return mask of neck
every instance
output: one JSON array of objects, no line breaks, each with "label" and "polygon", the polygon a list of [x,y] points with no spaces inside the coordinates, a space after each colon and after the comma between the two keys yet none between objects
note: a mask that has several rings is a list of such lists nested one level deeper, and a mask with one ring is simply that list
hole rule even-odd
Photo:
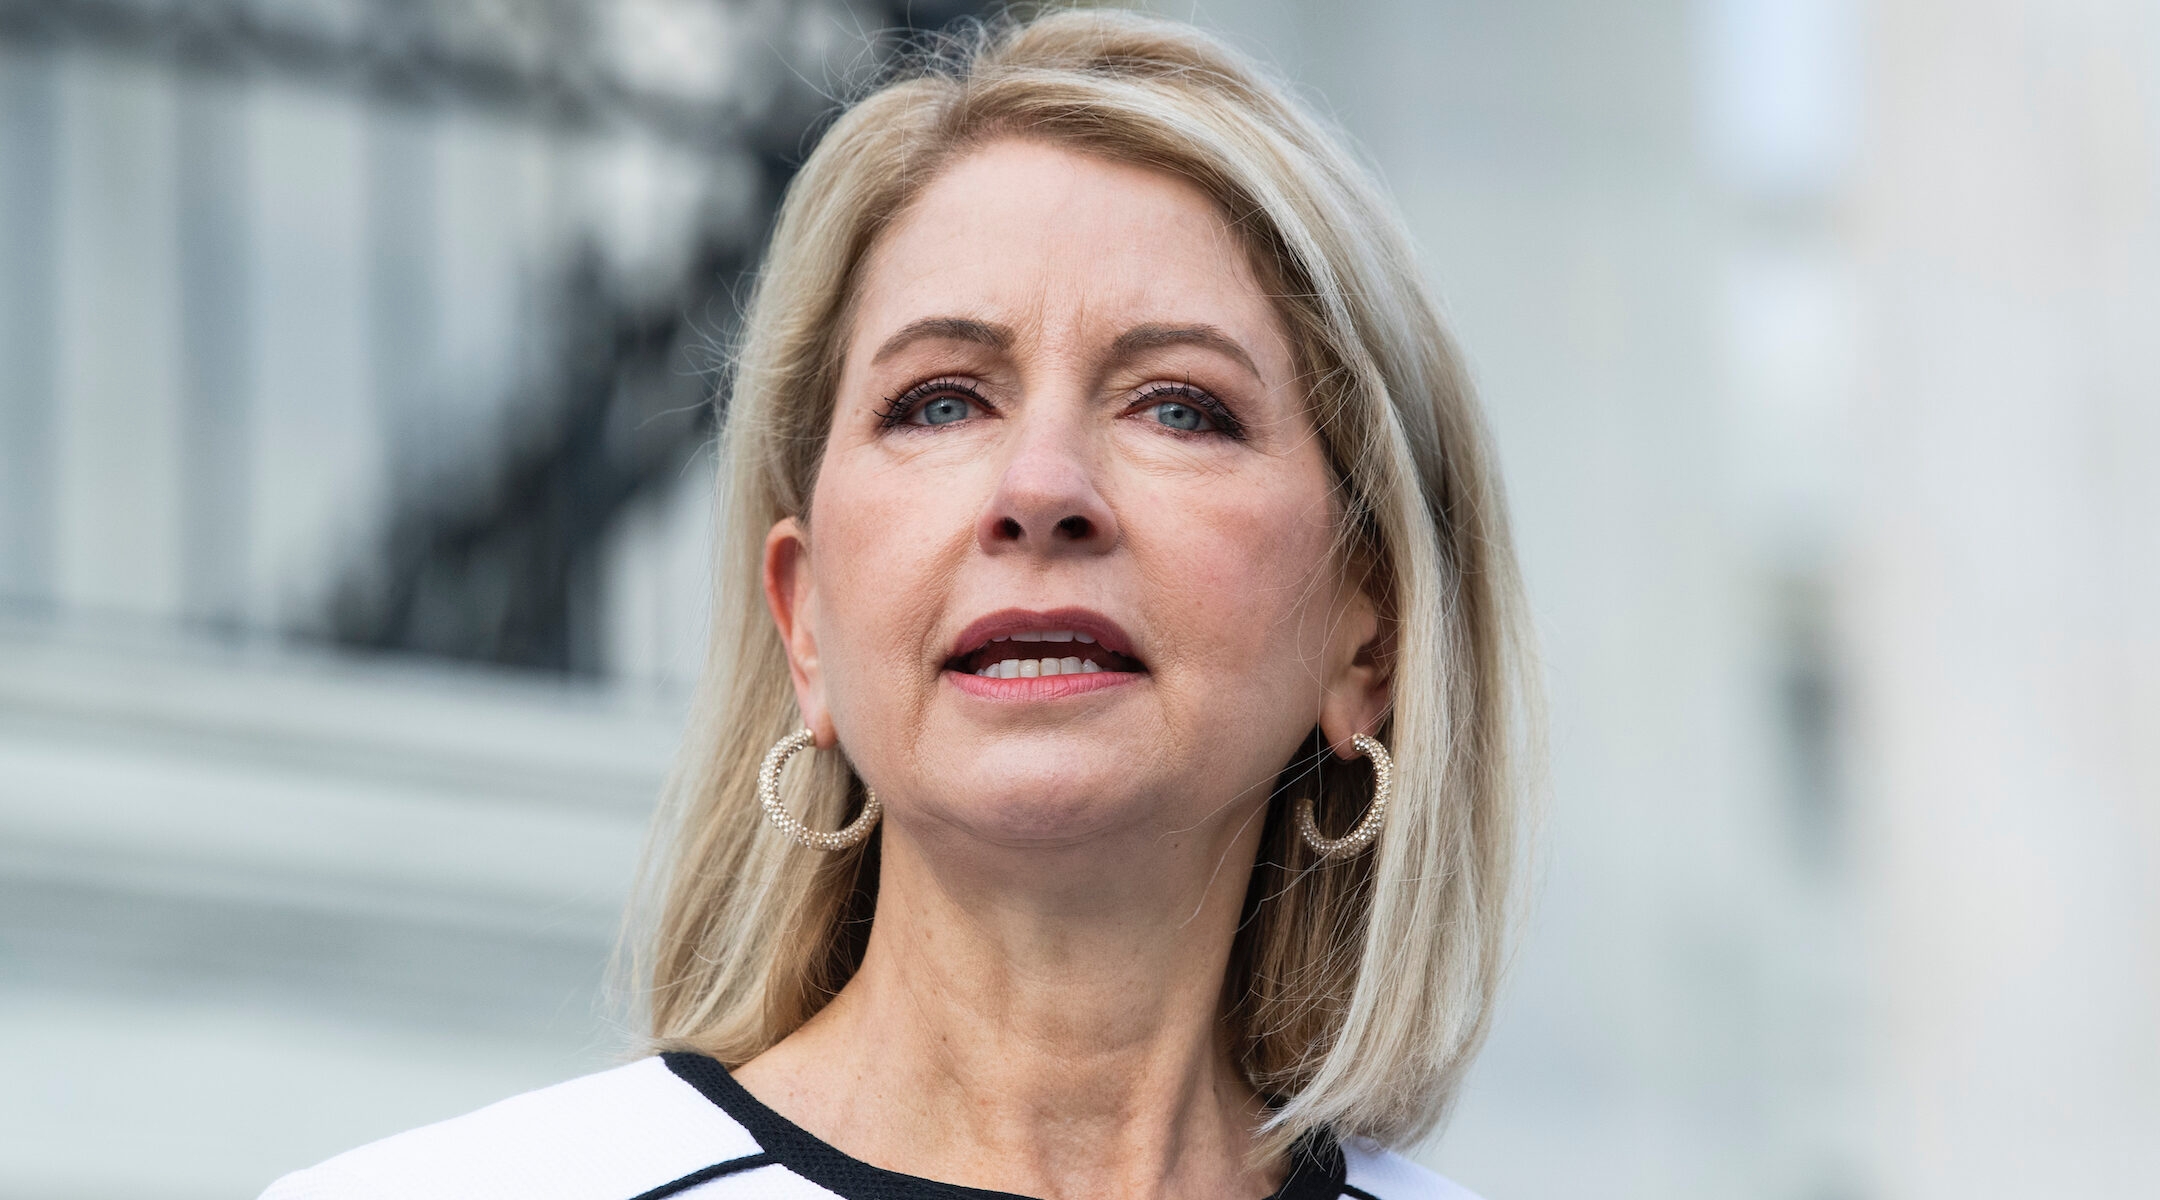
[{"label": "neck", "polygon": [[1248,1155],[1264,1108],[1236,1068],[1218,1022],[1224,977],[1257,843],[1257,822],[1247,828],[1118,846],[961,850],[886,829],[873,931],[860,969],[838,997],[800,1030],[736,1073],[745,1086],[777,1110],[853,1156],[906,1174],[1053,1199],[1081,1195],[1259,1197],[1273,1189],[1281,1170],[1253,1170]]}]

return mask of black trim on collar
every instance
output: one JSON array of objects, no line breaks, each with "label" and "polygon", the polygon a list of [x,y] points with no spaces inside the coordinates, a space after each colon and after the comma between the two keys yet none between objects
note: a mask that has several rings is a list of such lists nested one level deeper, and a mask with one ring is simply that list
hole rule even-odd
[{"label": "black trim on collar", "polygon": [[721,1177],[774,1164],[777,1160],[770,1153],[760,1153],[725,1161],[697,1170],[631,1198],[631,1200],[660,1200]]},{"label": "black trim on collar", "polygon": [[670,1070],[745,1127],[763,1150],[786,1168],[849,1200],[1029,1200],[1009,1193],[959,1187],[881,1169],[847,1155],[772,1110],[745,1090],[718,1061],[699,1054],[676,1052],[661,1055]]},{"label": "black trim on collar", "polygon": [[[744,1089],[719,1061],[695,1053],[673,1052],[661,1055],[667,1068],[742,1125],[773,1161],[848,1200],[1030,1200],[1013,1194],[946,1184],[878,1168],[847,1155],[775,1112]],[[1268,1200],[1335,1200],[1342,1193],[1347,1165],[1338,1141],[1323,1133],[1304,1139],[1293,1149],[1290,1176]]]},{"label": "black trim on collar", "polygon": [[1267,1200],[1337,1200],[1346,1185],[1347,1162],[1339,1141],[1325,1130],[1318,1130],[1300,1140],[1291,1151],[1291,1170],[1283,1185]]}]

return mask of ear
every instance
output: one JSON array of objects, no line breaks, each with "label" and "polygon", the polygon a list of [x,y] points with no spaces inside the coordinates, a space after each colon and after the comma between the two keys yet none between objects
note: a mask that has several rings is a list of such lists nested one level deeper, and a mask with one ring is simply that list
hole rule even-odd
[{"label": "ear", "polygon": [[1390,629],[1363,588],[1353,589],[1338,610],[1326,653],[1327,672],[1319,719],[1320,730],[1337,756],[1346,759],[1358,756],[1353,739],[1357,734],[1375,735],[1387,711],[1392,699],[1390,665],[1393,660]]},{"label": "ear", "polygon": [[790,673],[803,721],[814,733],[818,749],[829,749],[836,744],[836,733],[827,707],[815,633],[816,592],[810,568],[807,534],[792,516],[776,523],[768,534],[763,561],[764,593],[788,658]]}]

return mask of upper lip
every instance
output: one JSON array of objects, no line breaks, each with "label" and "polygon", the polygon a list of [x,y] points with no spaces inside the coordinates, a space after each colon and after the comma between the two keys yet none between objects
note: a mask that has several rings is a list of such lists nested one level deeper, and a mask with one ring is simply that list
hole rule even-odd
[{"label": "upper lip", "polygon": [[1139,661],[1132,648],[1132,640],[1116,623],[1100,613],[1085,608],[1069,607],[1047,610],[1005,609],[979,618],[960,631],[949,649],[948,660],[971,654],[996,639],[1019,633],[1063,631],[1088,634],[1104,650]]}]

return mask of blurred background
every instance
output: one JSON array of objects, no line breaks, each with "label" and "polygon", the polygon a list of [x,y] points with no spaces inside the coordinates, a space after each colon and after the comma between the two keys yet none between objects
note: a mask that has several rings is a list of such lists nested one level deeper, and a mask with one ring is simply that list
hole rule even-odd
[{"label": "blurred background", "polygon": [[[1451,1126],[1419,1156],[1493,1199],[1903,1200],[2160,1196],[2160,4],[2150,0],[1213,0],[1163,4],[1275,63],[1356,136],[1401,201],[1481,382],[1506,468],[1550,692],[1553,756],[1533,906],[1493,1039]],[[701,653],[714,371],[775,200],[845,82],[971,6],[918,0],[0,0],[0,1199],[250,1197],[274,1176],[364,1141],[609,1063],[628,1039],[601,990],[619,911]]]}]

